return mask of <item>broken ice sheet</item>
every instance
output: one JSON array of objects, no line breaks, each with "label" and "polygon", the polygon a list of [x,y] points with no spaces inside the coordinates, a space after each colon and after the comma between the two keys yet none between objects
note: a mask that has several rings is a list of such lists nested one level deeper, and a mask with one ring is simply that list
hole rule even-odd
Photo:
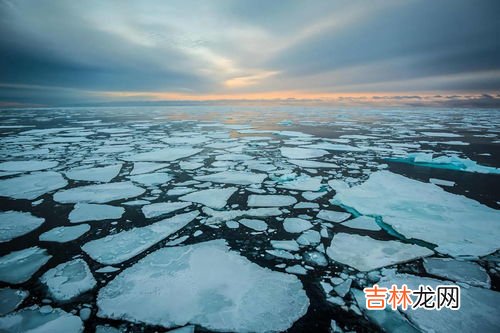
[{"label": "broken ice sheet", "polygon": [[53,168],[57,166],[59,162],[53,161],[38,161],[9,161],[0,163],[0,171],[19,172],[25,172],[38,171]]},{"label": "broken ice sheet", "polygon": [[453,281],[466,283],[473,286],[479,286],[481,287],[490,288],[491,282],[490,278],[486,270],[476,263],[467,261],[460,261],[447,258],[425,258],[422,262],[427,273]]},{"label": "broken ice sheet", "polygon": [[86,203],[104,203],[112,201],[136,197],[144,193],[144,189],[136,186],[129,182],[119,182],[115,183],[111,183],[76,187],[66,190],[59,191],[54,194],[54,201],[61,203],[77,203],[81,202]]},{"label": "broken ice sheet", "polygon": [[179,200],[199,203],[212,208],[217,209],[221,209],[227,204],[227,200],[236,192],[237,188],[229,187],[230,188],[212,189],[208,189],[190,193],[179,198]]},{"label": "broken ice sheet", "polygon": [[437,245],[436,251],[453,256],[483,256],[493,252],[499,248],[500,228],[499,212],[495,210],[463,196],[450,193],[433,184],[420,182],[388,171],[380,171],[371,174],[368,180],[360,185],[350,188],[344,184],[329,182],[336,192],[333,203],[339,203],[356,210],[364,215],[379,216],[398,233],[409,239],[418,239]]},{"label": "broken ice sheet", "polygon": [[309,302],[301,283],[295,276],[270,270],[259,266],[230,250],[223,239],[186,246],[163,248],[150,254],[131,267],[122,272],[106,286],[99,291],[97,302],[100,317],[126,320],[171,328],[189,323],[199,325],[209,330],[241,332],[265,332],[286,330],[298,319],[306,313]]},{"label": "broken ice sheet", "polygon": [[188,202],[163,202],[161,203],[157,203],[146,205],[142,207],[142,212],[146,218],[152,218],[168,214],[175,211],[185,208],[192,204]]},{"label": "broken ice sheet", "polygon": [[380,241],[367,236],[362,236],[353,234],[339,233],[333,237],[330,247],[326,250],[328,256],[333,260],[352,267],[360,271],[368,271],[395,264],[405,262],[432,255],[433,251],[417,245],[402,243],[398,241]]},{"label": "broken ice sheet", "polygon": [[195,155],[203,150],[190,147],[172,147],[170,148],[165,148],[148,152],[140,153],[129,155],[123,156],[123,160],[127,161],[138,162],[169,162],[184,158],[190,156]]},{"label": "broken ice sheet", "polygon": [[34,172],[27,175],[23,175],[7,179],[0,180],[0,196],[13,198],[14,199],[24,199],[33,200],[46,193],[65,187],[68,183],[59,173],[51,171]]},{"label": "broken ice sheet", "polygon": [[218,183],[236,184],[241,185],[260,184],[266,177],[267,179],[267,174],[256,173],[243,171],[225,171],[217,173],[201,176],[195,176],[194,179],[201,181],[208,181]]},{"label": "broken ice sheet", "polygon": [[278,207],[289,206],[294,204],[298,201],[292,196],[286,195],[252,195],[254,194],[248,196],[248,201],[247,205],[250,207]]},{"label": "broken ice sheet", "polygon": [[118,164],[101,167],[85,168],[76,168],[65,172],[66,177],[70,179],[82,181],[97,182],[108,182],[117,176],[120,171],[122,167],[122,163]]},{"label": "broken ice sheet", "polygon": [[81,203],[77,203],[74,208],[70,213],[68,217],[71,223],[77,223],[91,221],[97,221],[111,219],[118,219],[122,216],[125,211],[124,207],[117,207],[109,205]]},{"label": "broken ice sheet", "polygon": [[56,227],[44,233],[39,236],[39,240],[42,241],[54,242],[63,243],[71,241],[77,239],[90,230],[90,225],[86,224],[82,224],[74,226],[66,226]]},{"label": "broken ice sheet", "polygon": [[197,217],[199,214],[197,211],[178,215],[143,227],[137,227],[98,239],[93,240],[83,245],[82,250],[86,252],[90,257],[101,264],[110,265],[117,264],[127,260],[137,255],[162,240],[181,229]]},{"label": "broken ice sheet", "polygon": [[2,288],[0,291],[0,316],[3,316],[13,311],[27,298],[29,294],[27,291],[8,288]]},{"label": "broken ice sheet", "polygon": [[33,215],[27,212],[9,211],[5,212],[0,212],[0,243],[9,241],[15,238],[26,234],[36,229],[45,221],[44,218],[40,218]]},{"label": "broken ice sheet", "polygon": [[4,256],[0,257],[0,281],[15,284],[23,283],[30,279],[33,274],[49,260],[52,256],[48,254],[46,250],[35,246],[30,248],[12,252]]}]

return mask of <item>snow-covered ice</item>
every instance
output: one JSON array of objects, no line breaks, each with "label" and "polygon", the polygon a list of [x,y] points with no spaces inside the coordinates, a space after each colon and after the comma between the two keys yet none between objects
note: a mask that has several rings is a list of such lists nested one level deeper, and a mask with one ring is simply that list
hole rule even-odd
[{"label": "snow-covered ice", "polygon": [[432,153],[409,153],[406,157],[389,159],[393,161],[425,166],[435,168],[448,169],[458,171],[492,174],[500,174],[500,168],[481,165],[474,161],[467,158],[461,158],[455,155],[434,157]]},{"label": "snow-covered ice", "polygon": [[343,233],[337,233],[333,238],[331,244],[326,251],[328,256],[335,261],[352,267],[360,271],[368,271],[383,267],[405,262],[432,255],[434,252],[426,248],[412,244],[407,244],[397,241],[380,241],[367,236],[363,236]]},{"label": "snow-covered ice", "polygon": [[26,234],[38,228],[45,221],[44,218],[40,218],[32,215],[32,214],[27,212],[11,211],[4,212],[0,212],[0,243],[9,241],[15,238]]},{"label": "snow-covered ice", "polygon": [[97,283],[92,274],[86,262],[82,259],[77,259],[63,263],[45,272],[40,279],[41,282],[46,285],[50,294],[55,300],[62,301],[66,301],[71,299],[94,288]]},{"label": "snow-covered ice", "polygon": [[287,158],[294,159],[303,159],[316,158],[321,157],[329,153],[328,152],[328,151],[320,149],[299,148],[295,147],[284,147],[280,148],[281,155]]},{"label": "snow-covered ice", "polygon": [[110,265],[117,264],[127,260],[135,256],[184,227],[198,216],[199,212],[189,212],[191,213],[180,214],[170,218],[142,227],[137,227],[98,239],[93,240],[83,245],[82,248],[90,257],[101,264]]},{"label": "snow-covered ice", "polygon": [[224,240],[216,240],[187,246],[164,248],[150,254],[131,267],[125,270],[99,292],[97,303],[100,317],[122,319],[170,328],[190,324],[195,324],[211,330],[241,332],[265,332],[286,330],[308,310],[309,302],[301,283],[295,276],[273,271],[259,266],[230,250]]}]

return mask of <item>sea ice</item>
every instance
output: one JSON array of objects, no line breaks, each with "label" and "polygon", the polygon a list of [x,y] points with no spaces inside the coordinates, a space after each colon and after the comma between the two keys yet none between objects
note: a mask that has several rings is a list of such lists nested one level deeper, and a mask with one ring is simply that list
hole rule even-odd
[{"label": "sea ice", "polygon": [[331,163],[315,161],[307,160],[299,160],[291,159],[287,161],[302,168],[338,168],[338,165]]},{"label": "sea ice", "polygon": [[246,210],[233,210],[219,211],[204,207],[203,210],[204,213],[210,216],[205,223],[211,224],[228,221],[244,216],[259,217],[278,216],[282,214],[281,210],[277,208],[257,208]]},{"label": "sea ice", "polygon": [[274,249],[279,249],[289,251],[297,251],[300,249],[298,243],[294,240],[271,240],[271,244]]},{"label": "sea ice", "polygon": [[250,207],[278,207],[289,206],[294,204],[298,201],[294,197],[286,195],[249,195],[247,205]]},{"label": "sea ice", "polygon": [[54,201],[61,203],[77,203],[81,202],[86,203],[104,203],[112,201],[136,197],[144,193],[144,189],[136,186],[129,182],[119,182],[115,183],[111,183],[94,185],[82,186],[56,192],[54,195]]},{"label": "sea ice", "polygon": [[70,179],[82,181],[97,182],[109,182],[118,175],[122,167],[122,163],[118,164],[101,167],[87,168],[80,168],[72,169],[64,173]]},{"label": "sea ice", "polygon": [[135,256],[162,240],[181,229],[199,215],[198,211],[181,214],[175,216],[152,224],[147,226],[134,228],[88,242],[82,246],[82,249],[94,260],[102,264],[109,265],[118,264]]},{"label": "sea ice", "polygon": [[82,259],[77,259],[63,263],[45,272],[40,279],[41,282],[46,285],[50,294],[55,300],[62,301],[66,301],[71,299],[94,288],[97,283],[92,274],[86,262]]},{"label": "sea ice", "polygon": [[190,156],[195,155],[203,150],[190,147],[170,147],[172,148],[167,148],[155,150],[148,152],[133,154],[135,155],[124,156],[123,160],[135,162],[169,162],[184,158]]},{"label": "sea ice", "polygon": [[395,264],[413,260],[434,254],[434,252],[426,248],[416,245],[402,243],[398,241],[384,241],[376,240],[370,237],[343,233],[339,233],[334,236],[330,246],[326,251],[328,256],[333,260],[352,267],[360,271],[368,271]]},{"label": "sea ice", "polygon": [[67,226],[56,227],[40,235],[39,238],[40,241],[45,241],[63,243],[71,241],[77,239],[90,230],[90,225],[86,224],[81,224],[74,226]]},{"label": "sea ice", "polygon": [[281,155],[287,158],[292,159],[305,159],[321,157],[329,153],[328,152],[328,151],[320,149],[299,148],[293,147],[292,148],[288,147],[283,147],[281,148],[280,149]]},{"label": "sea ice", "polygon": [[305,175],[301,175],[291,180],[285,181],[280,184],[279,187],[288,189],[292,190],[307,191],[319,191],[322,186],[321,181],[322,183],[322,177],[318,176],[319,177],[312,177]]},{"label": "sea ice", "polygon": [[489,275],[481,266],[473,262],[465,261],[460,261],[447,258],[425,258],[423,262],[424,267],[427,273],[457,282],[464,282],[470,285],[475,286],[490,288],[491,282]]},{"label": "sea ice", "polygon": [[247,227],[256,231],[263,231],[267,230],[267,223],[261,220],[255,219],[242,219],[238,221],[241,224]]},{"label": "sea ice", "polygon": [[336,211],[328,210],[319,210],[321,211],[317,214],[317,218],[331,222],[338,223],[342,222],[348,219],[351,215],[350,213]]},{"label": "sea ice", "polygon": [[117,207],[109,205],[81,203],[77,203],[74,208],[70,213],[68,217],[71,223],[76,223],[90,221],[97,221],[111,219],[118,219],[122,216],[125,211],[124,207]]},{"label": "sea ice", "polygon": [[303,233],[297,238],[297,243],[304,246],[316,245],[320,243],[321,237],[319,232],[314,230],[308,230]]},{"label": "sea ice", "polygon": [[297,218],[286,218],[283,224],[284,230],[290,233],[300,233],[313,227],[313,225],[308,221],[303,219]]},{"label": "sea ice", "polygon": [[367,216],[360,216],[353,219],[344,222],[341,224],[350,228],[360,229],[364,230],[377,231],[381,230],[381,229],[376,222],[374,218]]},{"label": "sea ice", "polygon": [[142,184],[146,186],[160,185],[164,184],[168,182],[173,178],[170,174],[162,172],[157,172],[159,173],[149,173],[132,176],[129,177],[131,181]]},{"label": "sea ice", "polygon": [[201,176],[195,176],[194,179],[201,181],[206,181],[218,183],[236,184],[241,185],[260,184],[268,176],[265,174],[248,172],[244,171],[225,171],[217,173]]},{"label": "sea ice", "polygon": [[10,211],[0,212],[0,243],[9,241],[15,238],[26,234],[38,228],[45,220],[26,212]]},{"label": "sea ice", "polygon": [[15,284],[23,283],[30,279],[33,274],[49,260],[52,256],[47,254],[46,250],[35,246],[30,248],[12,252],[4,256],[0,257],[0,281]]},{"label": "sea ice", "polygon": [[2,288],[0,291],[0,316],[3,316],[13,311],[27,298],[29,294],[27,291],[19,290],[8,288]]},{"label": "sea ice", "polygon": [[334,201],[355,209],[363,215],[380,216],[385,224],[389,225],[397,232],[407,238],[419,239],[437,245],[436,251],[453,256],[483,256],[496,251],[499,247],[500,230],[499,225],[500,221],[498,212],[493,209],[460,195],[452,194],[433,184],[420,182],[386,171],[381,171],[371,174],[369,179],[362,184],[351,188],[337,184],[330,183],[336,191]]},{"label": "sea ice", "polygon": [[217,209],[221,209],[227,204],[227,200],[237,191],[237,188],[229,187],[230,188],[212,189],[208,189],[190,193],[179,198],[179,200],[199,203],[212,208]]},{"label": "sea ice", "polygon": [[8,161],[0,163],[0,171],[15,172],[27,172],[43,170],[53,168],[57,166],[59,162],[46,160],[44,161],[39,161],[33,160],[35,161]]},{"label": "sea ice", "polygon": [[291,327],[294,322],[306,313],[309,301],[299,279],[293,275],[272,271],[254,264],[238,254],[231,251],[222,239],[187,246],[164,248],[150,254],[131,267],[125,270],[100,291],[97,300],[100,317],[133,321],[170,328],[190,324],[200,325],[206,329],[217,331],[248,332],[260,332],[283,331]]},{"label": "sea ice", "polygon": [[144,162],[134,162],[134,167],[130,174],[131,175],[135,175],[153,172],[160,169],[161,169],[166,167],[170,165],[168,163],[164,163]]},{"label": "sea ice", "polygon": [[0,180],[0,196],[13,198],[14,199],[24,199],[33,200],[46,193],[65,187],[68,183],[59,173],[51,171],[43,171],[19,176],[12,178]]},{"label": "sea ice", "polygon": [[47,305],[42,307],[34,306],[28,307],[0,318],[0,331],[5,332],[22,333],[20,332],[39,333],[82,333],[84,328],[82,321],[79,317],[64,311]]},{"label": "sea ice", "polygon": [[168,214],[175,211],[185,208],[192,204],[188,202],[166,202],[164,203],[157,203],[146,205],[142,207],[142,212],[146,218],[152,218]]}]

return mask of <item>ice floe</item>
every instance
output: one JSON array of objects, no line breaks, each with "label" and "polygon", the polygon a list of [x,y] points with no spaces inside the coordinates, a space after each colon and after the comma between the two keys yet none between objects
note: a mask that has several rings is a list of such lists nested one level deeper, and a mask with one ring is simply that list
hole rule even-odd
[{"label": "ice floe", "polygon": [[142,212],[146,218],[152,218],[168,214],[175,211],[185,208],[192,204],[188,202],[166,202],[164,203],[157,203],[146,205],[142,207]]},{"label": "ice floe", "polygon": [[338,223],[342,222],[348,219],[351,215],[350,213],[336,211],[328,210],[319,210],[321,211],[317,214],[317,218],[331,222]]},{"label": "ice floe", "polygon": [[53,168],[58,165],[58,161],[38,161],[9,161],[0,163],[0,171],[13,172],[25,172],[38,171]]},{"label": "ice floe", "polygon": [[470,285],[490,288],[491,282],[489,275],[481,266],[473,262],[465,261],[460,261],[447,258],[425,258],[423,262],[424,267],[427,273],[450,280],[458,282],[464,282]]},{"label": "ice floe", "polygon": [[313,226],[309,221],[299,218],[286,218],[283,224],[284,230],[290,233],[300,233],[313,227]]},{"label": "ice floe", "polygon": [[40,235],[39,238],[40,241],[54,242],[63,243],[71,241],[77,239],[90,230],[90,225],[86,224],[81,224],[74,226],[66,226],[56,227]]},{"label": "ice floe", "polygon": [[448,193],[438,186],[413,180],[387,171],[380,171],[370,175],[369,179],[362,184],[351,188],[333,184],[336,191],[334,201],[355,209],[364,215],[378,216],[382,218],[383,223],[390,225],[396,232],[407,238],[419,239],[437,245],[436,251],[454,256],[482,256],[496,251],[499,247],[498,239],[500,238],[499,213],[495,210],[463,196]]},{"label": "ice floe", "polygon": [[135,162],[169,162],[173,161],[194,155],[202,151],[202,149],[200,149],[189,147],[173,147],[169,148],[166,148],[155,150],[148,152],[133,154],[134,155],[123,156],[123,160]]},{"label": "ice floe", "polygon": [[309,305],[309,301],[300,282],[295,276],[269,270],[253,263],[229,249],[223,240],[216,240],[187,246],[164,248],[152,253],[121,273],[98,293],[97,303],[99,310],[98,315],[105,318],[122,319],[170,328],[190,324],[200,325],[208,330],[242,332],[259,332],[282,331],[291,327],[294,322],[305,314]]},{"label": "ice floe", "polygon": [[9,241],[15,238],[26,234],[38,228],[44,222],[44,218],[40,218],[32,215],[32,214],[27,212],[11,211],[4,212],[0,212],[0,243]]},{"label": "ice floe", "polygon": [[71,299],[94,288],[97,283],[92,274],[86,262],[82,259],[76,259],[71,261],[63,263],[51,269],[50,269],[41,276],[40,280],[48,289],[49,294],[56,300],[61,301],[66,301]]},{"label": "ice floe", "polygon": [[82,321],[78,316],[68,313],[60,309],[46,305],[42,307],[35,306],[29,307],[0,318],[0,331],[5,332],[22,333],[20,332],[41,333],[82,333],[84,328]]},{"label": "ice floe", "polygon": [[328,256],[335,261],[352,267],[360,271],[368,271],[386,266],[409,261],[431,255],[435,252],[426,248],[412,244],[407,244],[397,241],[380,241],[367,236],[363,236],[343,233],[338,233],[333,238],[331,244],[326,251]]},{"label": "ice floe", "polygon": [[284,195],[253,195],[253,194],[248,197],[247,205],[250,207],[280,207],[289,206],[294,204],[298,201],[292,196]]},{"label": "ice floe", "polygon": [[135,175],[153,172],[166,167],[170,165],[166,163],[142,162],[135,162],[134,165],[133,169],[130,173],[130,175]]},{"label": "ice floe", "polygon": [[265,174],[248,172],[244,171],[225,171],[217,173],[201,176],[195,176],[194,179],[202,181],[206,181],[218,183],[236,184],[241,185],[260,184],[268,176]]},{"label": "ice floe", "polygon": [[4,256],[0,257],[0,281],[15,284],[23,283],[30,279],[33,274],[49,260],[52,256],[48,254],[46,250],[35,246],[30,248],[12,252]]},{"label": "ice floe", "polygon": [[24,199],[33,200],[46,193],[65,187],[68,183],[59,173],[51,171],[41,171],[43,172],[38,172],[27,175],[23,175],[12,178],[0,180],[0,196],[13,198],[14,199]]},{"label": "ice floe", "polygon": [[255,219],[240,219],[238,222],[243,225],[247,227],[256,231],[263,231],[267,230],[267,223],[261,220]]},{"label": "ice floe", "polygon": [[198,216],[199,212],[189,212],[191,213],[180,214],[173,217],[142,227],[137,227],[98,239],[93,240],[83,245],[82,248],[92,259],[102,264],[111,265],[120,263],[137,255],[162,240],[181,229]]},{"label": "ice floe", "polygon": [[134,182],[142,184],[146,186],[160,185],[169,182],[173,178],[170,174],[162,172],[158,172],[156,173],[148,173],[137,175],[132,176],[128,177]]},{"label": "ice floe", "polygon": [[122,163],[118,164],[101,167],[87,168],[76,168],[65,172],[66,177],[73,180],[85,181],[94,182],[109,182],[118,175],[122,167]]},{"label": "ice floe", "polygon": [[303,159],[316,158],[321,157],[329,153],[328,152],[328,151],[320,149],[299,148],[293,147],[294,148],[288,147],[284,147],[280,148],[281,155],[287,158],[294,159]]},{"label": "ice floe", "polygon": [[29,294],[27,291],[15,289],[7,288],[2,288],[0,291],[0,316],[3,316],[13,311],[27,298]]},{"label": "ice floe", "polygon": [[112,201],[136,197],[146,192],[143,188],[135,186],[130,182],[118,182],[116,183],[112,183],[93,185],[82,186],[56,192],[54,195],[54,201],[61,203],[104,203]]},{"label": "ice floe", "polygon": [[217,209],[221,209],[227,204],[227,200],[236,192],[237,188],[229,187],[230,188],[214,189],[208,189],[190,193],[179,198],[179,200],[199,203],[206,206]]},{"label": "ice floe", "polygon": [[122,216],[125,211],[124,207],[117,207],[109,205],[99,204],[77,203],[74,208],[70,213],[68,217],[71,223],[77,223],[91,221],[97,221],[111,219],[118,219]]},{"label": "ice floe", "polygon": [[352,228],[365,230],[376,231],[382,230],[373,217],[365,216],[360,216],[353,219],[343,222],[342,225]]}]

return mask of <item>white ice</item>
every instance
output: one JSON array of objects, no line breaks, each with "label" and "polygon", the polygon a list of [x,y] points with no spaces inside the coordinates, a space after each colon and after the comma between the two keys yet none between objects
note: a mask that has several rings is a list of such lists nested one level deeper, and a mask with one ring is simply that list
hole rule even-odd
[{"label": "white ice", "polygon": [[9,241],[15,238],[26,234],[38,228],[45,220],[42,218],[34,216],[30,213],[26,212],[12,211],[7,211],[5,212],[0,212],[0,243]]},{"label": "white ice", "polygon": [[460,261],[447,258],[425,258],[423,262],[424,267],[427,273],[450,280],[458,282],[463,282],[473,286],[478,286],[488,288],[490,288],[491,282],[490,278],[486,270],[476,263],[468,261]]},{"label": "white ice", "polygon": [[125,270],[99,292],[97,303],[100,317],[140,322],[169,328],[189,324],[199,325],[207,329],[217,331],[248,332],[260,332],[283,331],[291,327],[294,322],[306,313],[309,302],[301,283],[295,276],[273,271],[259,266],[231,251],[223,240],[216,240],[187,246],[164,248],[150,254],[133,266]]},{"label": "white ice", "polygon": [[52,256],[48,254],[46,250],[35,246],[30,248],[12,252],[4,256],[0,257],[0,281],[15,284],[23,283],[30,279],[33,274],[49,260]]},{"label": "white ice", "polygon": [[245,210],[231,210],[219,211],[204,207],[203,211],[205,214],[210,216],[205,223],[209,224],[213,224],[228,221],[244,216],[259,217],[278,216],[282,214],[281,210],[277,208],[256,208]]},{"label": "white ice", "polygon": [[142,227],[137,227],[98,239],[93,240],[83,245],[82,248],[90,257],[101,264],[110,265],[117,264],[127,260],[137,255],[162,240],[181,229],[199,215],[198,211],[182,214]]},{"label": "white ice", "polygon": [[249,195],[247,205],[250,207],[280,207],[289,206],[294,204],[298,201],[292,196],[286,195],[255,195],[251,194],[253,195]]},{"label": "white ice", "polygon": [[157,203],[146,205],[142,207],[142,212],[146,218],[152,218],[168,214],[175,211],[185,208],[192,204],[188,202],[165,202],[163,203]]},{"label": "white ice", "polygon": [[74,208],[70,213],[68,217],[71,223],[77,223],[91,221],[97,221],[111,219],[118,219],[122,216],[125,211],[124,207],[117,207],[109,205],[99,204],[77,203]]},{"label": "white ice", "polygon": [[54,195],[54,201],[61,203],[77,203],[81,202],[86,203],[104,203],[112,201],[136,197],[144,193],[144,189],[136,186],[129,182],[119,182],[115,183],[111,183],[94,185],[82,186],[56,192]]},{"label": "white ice", "polygon": [[350,228],[360,229],[364,230],[377,231],[381,230],[381,229],[375,221],[375,219],[371,217],[367,216],[360,216],[353,219],[344,222],[341,224]]},{"label": "white ice", "polygon": [[148,152],[134,154],[132,155],[124,156],[123,160],[135,162],[169,162],[184,158],[190,156],[195,155],[203,150],[190,147],[170,147],[172,148],[167,148],[155,150]]},{"label": "white ice", "polygon": [[38,161],[34,160],[32,161],[8,161],[0,163],[0,171],[15,172],[27,172],[43,170],[53,168],[57,166],[59,162],[46,160],[44,161]]},{"label": "white ice", "polygon": [[300,233],[311,228],[312,228],[313,225],[308,221],[300,218],[286,218],[283,224],[284,230],[290,233]]},{"label": "white ice", "polygon": [[227,204],[227,200],[236,192],[237,188],[229,187],[230,188],[214,189],[208,189],[190,193],[179,198],[179,200],[199,203],[206,206],[216,209],[221,209]]},{"label": "white ice", "polygon": [[420,182],[386,171],[380,171],[371,174],[369,179],[362,184],[351,188],[330,182],[335,187],[336,193],[334,201],[355,209],[364,215],[379,216],[397,232],[407,238],[419,239],[437,245],[436,251],[453,256],[483,256],[493,252],[500,248],[498,240],[500,236],[500,220],[498,211],[463,196],[450,193],[433,184]]},{"label": "white ice", "polygon": [[39,238],[40,241],[54,242],[63,243],[71,241],[77,239],[90,230],[90,225],[86,224],[81,224],[74,226],[66,226],[56,227],[40,235]]},{"label": "white ice", "polygon": [[168,182],[173,178],[170,174],[162,172],[159,172],[155,173],[146,173],[138,175],[131,176],[128,178],[134,182],[142,184],[146,186],[160,185],[164,184]]},{"label": "white ice", "polygon": [[63,263],[45,272],[39,280],[44,284],[45,284],[51,297],[59,301],[67,301],[92,289],[96,286],[96,282],[86,262],[82,259],[77,259]]},{"label": "white ice", "polygon": [[59,173],[51,171],[46,171],[42,172],[38,172],[7,179],[0,180],[0,196],[13,198],[14,199],[24,199],[33,200],[46,193],[65,187],[68,183]]},{"label": "white ice", "polygon": [[101,167],[87,168],[78,168],[69,170],[65,172],[66,177],[73,180],[85,181],[94,182],[109,182],[118,175],[122,167],[122,163],[118,164]]},{"label": "white ice", "polygon": [[265,174],[257,173],[242,171],[225,171],[217,173],[201,176],[195,176],[194,179],[201,181],[206,181],[218,183],[236,184],[241,185],[260,184],[268,176]]},{"label": "white ice", "polygon": [[402,243],[398,241],[380,241],[367,236],[362,236],[353,234],[337,233],[333,238],[330,246],[326,251],[328,256],[335,261],[352,267],[360,271],[368,271],[391,265],[410,261],[427,256],[432,255],[433,251],[417,245]]},{"label": "white ice", "polygon": [[130,175],[135,175],[153,172],[166,167],[170,165],[167,163],[163,163],[143,162],[135,162],[134,165],[133,169],[130,173]]},{"label": "white ice", "polygon": [[338,223],[342,222],[348,219],[351,215],[350,213],[336,211],[328,210],[319,210],[321,211],[317,214],[317,218],[331,222]]},{"label": "white ice", "polygon": [[287,158],[294,159],[303,159],[316,158],[321,157],[329,153],[328,152],[328,151],[320,149],[297,148],[295,147],[284,147],[280,148],[281,155]]},{"label": "white ice", "polygon": [[261,220],[255,219],[240,219],[238,222],[243,225],[247,227],[256,231],[263,231],[267,230],[267,223]]},{"label": "white ice", "polygon": [[322,186],[321,181],[322,183],[322,177],[318,176],[319,177],[312,177],[305,175],[301,175],[291,180],[285,181],[280,184],[279,187],[288,189],[292,190],[307,191],[319,191]]},{"label": "white ice", "polygon": [[20,310],[3,317],[0,317],[0,331],[5,332],[19,333],[23,332],[30,333],[81,333],[84,329],[82,321],[78,316],[68,313],[60,309],[46,305],[42,307],[34,306]]}]

